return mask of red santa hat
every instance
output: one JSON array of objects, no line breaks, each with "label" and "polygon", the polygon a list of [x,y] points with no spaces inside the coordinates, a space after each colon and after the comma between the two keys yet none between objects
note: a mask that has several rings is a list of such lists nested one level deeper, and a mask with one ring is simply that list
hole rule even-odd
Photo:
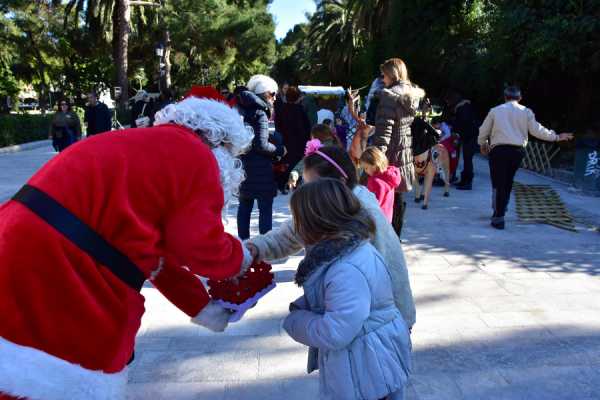
[{"label": "red santa hat", "polygon": [[196,90],[194,94],[177,103],[169,105],[157,112],[155,116],[155,125],[169,124],[170,123],[185,126],[200,135],[208,142],[219,165],[226,204],[238,191],[241,183],[245,177],[241,162],[237,157],[248,149],[254,136],[253,132],[246,127],[240,114],[225,103],[213,99],[196,97],[196,94],[205,94],[211,92],[205,89]]},{"label": "red santa hat", "polygon": [[218,90],[211,86],[202,86],[194,85],[186,94],[183,98],[195,97],[199,98],[210,99],[222,102],[227,104],[227,100],[220,94]]}]

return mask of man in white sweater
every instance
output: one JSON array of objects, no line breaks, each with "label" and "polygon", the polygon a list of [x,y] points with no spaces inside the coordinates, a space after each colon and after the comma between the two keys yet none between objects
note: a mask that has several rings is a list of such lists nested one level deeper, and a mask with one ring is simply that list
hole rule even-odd
[{"label": "man in white sweater", "polygon": [[514,177],[523,159],[528,140],[528,133],[541,140],[553,142],[571,140],[574,134],[568,133],[557,134],[553,131],[546,128],[536,121],[534,113],[529,109],[520,104],[521,98],[521,90],[515,86],[510,86],[504,90],[505,103],[490,110],[479,130],[478,143],[481,147],[481,151],[484,155],[489,153],[489,161],[493,192],[493,205],[494,213],[490,224],[497,229],[505,229],[504,216],[511,194]]}]

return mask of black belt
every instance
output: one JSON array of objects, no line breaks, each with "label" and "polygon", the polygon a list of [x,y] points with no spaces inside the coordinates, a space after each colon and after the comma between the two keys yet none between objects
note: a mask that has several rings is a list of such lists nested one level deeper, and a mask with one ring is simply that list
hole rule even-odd
[{"label": "black belt", "polygon": [[140,291],[146,278],[135,264],[129,258],[114,247],[86,224],[67,209],[43,191],[29,185],[24,185],[12,199],[22,204],[32,211],[88,255],[107,268],[123,282],[136,291]]}]

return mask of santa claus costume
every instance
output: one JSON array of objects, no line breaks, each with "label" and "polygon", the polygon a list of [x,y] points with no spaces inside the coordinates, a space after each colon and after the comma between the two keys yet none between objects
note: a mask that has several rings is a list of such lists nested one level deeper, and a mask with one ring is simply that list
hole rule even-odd
[{"label": "santa claus costume", "polygon": [[157,112],[155,127],[117,131],[95,136],[74,145],[54,158],[35,174],[15,198],[0,206],[0,399],[23,398],[34,400],[124,400],[127,377],[127,364],[132,356],[135,338],[144,310],[144,299],[139,290],[145,278],[196,322],[216,331],[224,330],[228,312],[212,302],[197,275],[217,280],[238,275],[252,260],[238,239],[224,232],[221,218],[224,204],[236,191],[244,176],[238,156],[251,143],[252,137],[237,112],[220,102],[192,97]]}]

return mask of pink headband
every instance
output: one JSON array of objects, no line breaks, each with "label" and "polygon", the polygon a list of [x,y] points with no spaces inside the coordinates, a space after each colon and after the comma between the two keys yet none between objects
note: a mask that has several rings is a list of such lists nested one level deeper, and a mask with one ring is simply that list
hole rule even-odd
[{"label": "pink headband", "polygon": [[325,154],[319,150],[323,145],[319,139],[314,139],[307,142],[305,152],[305,157],[314,154],[318,154],[336,168],[341,174],[344,178],[348,179],[348,175],[333,159]]}]

